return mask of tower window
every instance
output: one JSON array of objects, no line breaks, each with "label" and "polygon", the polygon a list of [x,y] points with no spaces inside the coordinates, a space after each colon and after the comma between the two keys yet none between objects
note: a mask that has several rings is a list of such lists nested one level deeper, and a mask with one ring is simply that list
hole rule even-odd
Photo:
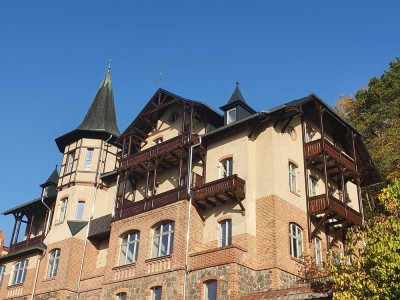
[{"label": "tower window", "polygon": [[75,158],[75,151],[72,151],[68,153],[67,162],[67,164],[66,173],[71,173],[73,169],[73,166]]},{"label": "tower window", "polygon": [[58,221],[61,223],[62,222],[63,222],[66,216],[67,205],[68,203],[68,198],[64,198],[66,199],[62,199],[61,202],[59,217]]},{"label": "tower window", "polygon": [[84,211],[85,202],[83,201],[79,201],[77,205],[76,216],[76,220],[82,220]]},{"label": "tower window", "polygon": [[232,109],[227,111],[227,124],[229,124],[235,122],[237,118],[236,112],[236,108],[234,108]]},{"label": "tower window", "polygon": [[84,171],[90,171],[91,169],[93,154],[94,149],[92,148],[88,148],[86,152],[86,156],[85,160]]}]

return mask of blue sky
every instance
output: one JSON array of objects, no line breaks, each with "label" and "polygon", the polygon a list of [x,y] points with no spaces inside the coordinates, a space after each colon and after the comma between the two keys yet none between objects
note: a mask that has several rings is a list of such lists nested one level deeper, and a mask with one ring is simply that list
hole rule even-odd
[{"label": "blue sky", "polygon": [[[255,110],[264,110],[314,92],[331,105],[343,94],[351,94],[365,85],[371,77],[380,75],[400,53],[400,22],[398,17],[399,1],[174,1],[18,1],[0,0],[0,125],[2,129],[0,148],[0,212],[40,196],[39,184],[45,181],[61,158],[54,141],[55,138],[75,128],[82,120],[105,74],[109,57],[113,58],[112,77],[119,128],[124,130],[156,90],[160,69],[164,75],[163,87],[181,96],[206,102],[217,109],[229,99],[238,79],[245,99]],[[9,238],[12,228],[12,217],[0,216],[0,226]]]}]

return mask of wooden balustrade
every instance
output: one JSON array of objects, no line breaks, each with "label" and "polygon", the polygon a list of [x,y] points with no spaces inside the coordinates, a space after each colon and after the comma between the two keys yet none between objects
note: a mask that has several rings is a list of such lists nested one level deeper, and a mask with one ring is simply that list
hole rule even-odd
[{"label": "wooden balustrade", "polygon": [[9,251],[10,253],[22,250],[33,247],[39,245],[43,242],[44,238],[44,235],[40,235],[35,237],[34,237],[11,245]]},{"label": "wooden balustrade", "polygon": [[195,192],[193,198],[196,201],[218,197],[226,198],[227,195],[237,196],[239,199],[243,200],[245,197],[245,180],[241,179],[236,174],[230,176],[213,181],[194,188]]}]

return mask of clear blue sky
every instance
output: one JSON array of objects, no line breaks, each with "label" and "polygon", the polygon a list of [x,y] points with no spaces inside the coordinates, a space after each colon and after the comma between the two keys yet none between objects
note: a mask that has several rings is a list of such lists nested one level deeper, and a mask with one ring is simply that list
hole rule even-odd
[{"label": "clear blue sky", "polygon": [[[2,129],[0,146],[0,212],[40,196],[39,184],[45,181],[61,158],[54,141],[55,138],[75,128],[82,120],[105,74],[108,58],[113,58],[112,77],[119,128],[123,131],[156,90],[160,69],[164,74],[163,87],[181,96],[206,102],[217,109],[228,100],[234,88],[236,80],[240,80],[240,88],[248,103],[257,110],[264,110],[313,92],[332,105],[342,93],[350,94],[366,84],[372,76],[378,76],[388,67],[388,63],[400,55],[400,3],[395,1],[156,1],[30,1],[0,0],[0,125]],[[13,217],[0,216],[0,226],[9,238],[12,229]]]}]

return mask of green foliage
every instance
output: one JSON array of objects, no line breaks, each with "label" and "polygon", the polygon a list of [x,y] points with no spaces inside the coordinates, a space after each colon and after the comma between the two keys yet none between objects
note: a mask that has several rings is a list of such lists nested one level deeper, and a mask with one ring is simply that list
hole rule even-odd
[{"label": "green foliage", "polygon": [[364,140],[369,151],[381,174],[388,179],[400,178],[400,118],[400,59],[397,59],[390,63],[390,68],[379,78],[374,77],[369,82],[366,88],[358,90],[355,95],[341,98],[335,105],[337,112],[355,126],[364,137]]},{"label": "green foliage", "polygon": [[334,284],[334,300],[371,299],[400,299],[400,221],[399,217],[400,213],[400,183],[396,181],[383,190],[379,197],[384,210],[382,214],[376,215],[367,221],[365,230],[353,227],[348,234],[348,239],[349,255],[343,257],[340,264],[335,263],[332,259],[328,260],[327,269]]}]

